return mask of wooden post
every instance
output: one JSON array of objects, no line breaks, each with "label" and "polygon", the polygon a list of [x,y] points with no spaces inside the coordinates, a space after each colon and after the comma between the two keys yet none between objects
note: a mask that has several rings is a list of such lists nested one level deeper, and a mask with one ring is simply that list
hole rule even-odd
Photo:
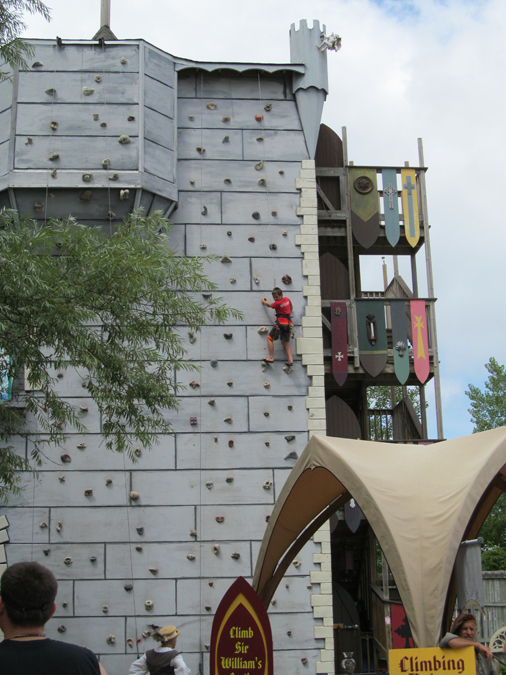
[{"label": "wooden post", "polygon": [[422,435],[424,439],[428,438],[427,424],[426,405],[425,393],[425,389],[424,385],[419,385],[419,391],[420,409],[421,417]]},{"label": "wooden post", "polygon": [[416,259],[416,255],[414,252],[411,256],[411,269],[412,281],[413,297],[418,299],[418,289],[417,272]]},{"label": "wooden post", "polygon": [[111,0],[101,0],[101,27],[106,26],[110,28],[110,4]]},{"label": "wooden post", "polygon": [[[430,240],[430,228],[428,220],[428,214],[425,175],[425,170],[421,169],[419,175],[420,197],[424,231],[428,295],[431,300],[429,307],[431,337],[434,360],[434,376],[435,398],[438,439],[442,440],[444,437],[443,428],[441,395],[440,374],[437,341],[435,310],[433,298],[434,294]],[[419,163],[420,167],[424,167],[423,141],[419,137],[418,142]]]}]

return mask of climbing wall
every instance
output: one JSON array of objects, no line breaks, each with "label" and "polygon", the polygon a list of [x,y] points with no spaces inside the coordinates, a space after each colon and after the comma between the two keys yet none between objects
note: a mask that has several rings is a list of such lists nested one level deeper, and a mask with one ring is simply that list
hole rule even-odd
[{"label": "climbing wall", "polygon": [[[80,408],[89,433],[76,435],[73,429],[64,448],[50,447],[40,474],[24,476],[25,492],[1,510],[7,563],[34,559],[51,568],[59,580],[56,617],[47,625],[48,636],[85,645],[98,654],[109,675],[123,675],[138,653],[154,645],[142,636],[148,624],[176,624],[182,633],[178,643],[192,672],[207,672],[211,622],[222,596],[239,574],[250,581],[270,511],[312,430],[325,429],[319,385],[323,375],[316,240],[314,162],[310,160],[292,88],[292,74],[285,69],[268,72],[252,66],[245,72],[185,64],[142,43],[116,44],[105,52],[87,45],[68,45],[63,52],[45,43],[37,47],[37,66],[18,78],[7,117],[16,133],[5,138],[6,171],[1,181],[27,213],[33,215],[35,202],[42,202],[39,212],[59,215],[68,209],[86,223],[110,221],[111,182],[118,210],[145,204],[150,209],[177,201],[170,244],[180,255],[213,255],[215,260],[206,264],[206,273],[217,286],[213,294],[244,313],[244,320],[231,320],[226,326],[212,325],[195,334],[180,326],[189,357],[202,371],[177,374],[182,388],[181,411],[167,413],[175,434],[161,437],[152,451],[136,448],[137,464],[102,447],[100,413],[82,386],[86,374],[75,369],[56,373],[59,393]],[[275,673],[333,672],[333,663],[320,663],[328,631],[322,629],[325,612],[313,611],[320,593],[319,574],[327,538],[323,533],[301,551],[284,578],[269,609],[275,647]],[[294,353],[294,368],[286,367],[281,343],[276,343],[274,365],[261,365],[267,353],[266,334],[275,313],[260,303],[278,285],[293,302],[295,331],[303,356]],[[93,199],[82,200],[83,182],[92,184]],[[30,446],[20,439],[14,441],[19,454],[30,452]],[[119,200],[119,190],[128,190],[128,199]],[[128,143],[117,142],[128,130]]]}]

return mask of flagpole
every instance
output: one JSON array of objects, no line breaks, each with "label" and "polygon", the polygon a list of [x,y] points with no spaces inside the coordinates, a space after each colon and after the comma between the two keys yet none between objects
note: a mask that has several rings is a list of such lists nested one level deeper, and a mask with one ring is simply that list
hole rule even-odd
[{"label": "flagpole", "polygon": [[110,0],[101,0],[101,27],[106,26],[110,27]]}]

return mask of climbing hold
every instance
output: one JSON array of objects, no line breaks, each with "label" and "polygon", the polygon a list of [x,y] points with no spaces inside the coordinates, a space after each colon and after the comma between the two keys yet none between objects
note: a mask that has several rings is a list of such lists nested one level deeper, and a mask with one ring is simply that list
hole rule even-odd
[{"label": "climbing hold", "polygon": [[82,91],[83,95],[88,96],[92,95],[96,89],[89,87],[86,86],[82,88]]},{"label": "climbing hold", "polygon": [[212,293],[208,293],[202,293],[202,297],[206,300],[210,300],[212,297]]},{"label": "climbing hold", "polygon": [[228,446],[231,448],[234,447],[234,442],[233,440],[229,440],[228,442]]},{"label": "climbing hold", "polygon": [[102,612],[104,613],[108,613],[109,609],[107,605],[103,605],[102,608]]},{"label": "climbing hold", "polygon": [[124,190],[120,190],[120,200],[125,201],[123,200],[128,200],[130,191],[127,189],[122,189]]},{"label": "climbing hold", "polygon": [[65,557],[64,560],[64,564],[68,566],[72,564],[73,560],[72,557]]},{"label": "climbing hold", "polygon": [[189,535],[193,537],[197,537],[197,531],[194,529],[190,530],[190,531]]},{"label": "climbing hold", "polygon": [[225,519],[224,516],[216,516],[215,520],[219,523],[223,523]]},{"label": "climbing hold", "polygon": [[285,436],[285,440],[288,442],[295,440],[296,436],[294,435],[287,435],[289,436]]},{"label": "climbing hold", "polygon": [[190,183],[191,185],[195,185],[195,179],[191,178],[193,179],[190,179]]},{"label": "climbing hold", "polygon": [[59,481],[60,483],[64,483],[66,479],[66,477],[64,476],[58,476]]},{"label": "climbing hold", "polygon": [[71,457],[69,454],[65,453],[63,454],[62,454],[60,458],[63,463],[70,463],[71,461]]},{"label": "climbing hold", "polygon": [[63,608],[67,608],[68,604],[65,600],[63,603],[62,601],[62,606]]},{"label": "climbing hold", "polygon": [[296,559],[296,560],[293,561],[293,565],[297,568],[301,566],[301,561],[300,561]]},{"label": "climbing hold", "polygon": [[57,627],[57,631],[60,633],[62,633],[66,632],[66,628],[64,624],[61,625]]},{"label": "climbing hold", "polygon": [[195,120],[195,116],[193,115],[189,115],[188,117],[189,121],[193,121]]},{"label": "climbing hold", "polygon": [[132,648],[134,647],[134,642],[132,638],[127,638],[126,642],[129,647]]},{"label": "climbing hold", "polygon": [[201,215],[205,216],[209,213],[208,212],[207,206],[204,206],[201,212]]},{"label": "climbing hold", "polygon": [[262,137],[258,137],[256,138],[257,142],[263,142],[264,140],[264,138]]},{"label": "climbing hold", "polygon": [[189,340],[190,344],[194,344],[196,342],[196,338],[194,332],[190,331],[188,332]]},{"label": "climbing hold", "polygon": [[267,515],[265,518],[266,522],[269,522],[270,518],[270,515]]},{"label": "climbing hold", "polygon": [[225,333],[224,335],[225,339],[229,340],[233,338],[233,334],[231,333]]},{"label": "climbing hold", "polygon": [[93,194],[91,190],[86,190],[80,195],[80,199],[83,201],[91,201]]},{"label": "climbing hold", "polygon": [[112,211],[108,211],[107,214],[107,218],[110,220],[114,219],[116,216],[116,214]]},{"label": "climbing hold", "polygon": [[94,80],[98,83],[102,82],[102,77],[99,75],[95,75]]},{"label": "climbing hold", "polygon": [[43,202],[38,202],[34,203],[34,210],[37,212],[42,212],[44,211],[45,203]]},{"label": "climbing hold", "polygon": [[236,552],[234,552],[231,554],[231,558],[235,559],[239,559],[240,557],[240,553]]},{"label": "climbing hold", "polygon": [[271,213],[272,216],[275,217],[279,214],[278,213],[277,210],[272,210]]},{"label": "climbing hold", "polygon": [[234,482],[234,477],[229,477],[231,476],[227,477],[226,478],[226,482],[230,484]]},{"label": "climbing hold", "polygon": [[55,169],[54,168],[51,172],[51,176],[52,178],[56,178],[57,176],[57,170]]},{"label": "climbing hold", "polygon": [[270,413],[268,412],[264,412],[264,416],[267,417],[271,416],[270,415]]},{"label": "climbing hold", "polygon": [[228,417],[224,419],[224,423],[225,421],[226,423],[231,424],[233,420],[232,421],[232,417]]},{"label": "climbing hold", "polygon": [[92,174],[88,173],[84,173],[86,174],[82,174],[82,181],[85,182],[91,182],[92,178]]},{"label": "climbing hold", "polygon": [[49,89],[45,90],[45,93],[50,96],[54,96],[56,93],[56,89],[52,88],[47,88]]},{"label": "climbing hold", "polygon": [[130,115],[127,117],[127,121],[131,122],[136,120],[134,119],[136,119],[134,115]]},{"label": "climbing hold", "polygon": [[270,244],[269,247],[270,250],[277,250],[277,245],[275,244]]},{"label": "climbing hold", "polygon": [[200,244],[200,249],[207,249],[207,244]]},{"label": "climbing hold", "polygon": [[301,660],[302,664],[304,664],[304,665],[308,663],[308,658],[306,657],[302,657]]},{"label": "climbing hold", "polygon": [[90,562],[94,563],[95,561],[96,563],[97,557],[95,556],[91,556],[90,558]]},{"label": "climbing hold", "polygon": [[209,405],[214,406],[215,404],[215,399],[213,398],[214,399],[210,399],[208,402]]},{"label": "climbing hold", "polygon": [[291,285],[292,283],[292,279],[288,274],[284,274],[282,278],[282,282],[287,285]]},{"label": "climbing hold", "polygon": [[229,178],[225,178],[224,181],[225,184],[232,184],[232,180]]},{"label": "climbing hold", "polygon": [[60,156],[59,155],[58,153],[52,153],[48,158],[49,161],[54,161],[58,160]]},{"label": "climbing hold", "polygon": [[259,171],[262,170],[262,169],[264,165],[264,161],[262,160],[255,164],[255,170]]},{"label": "climbing hold", "polygon": [[213,102],[210,102],[206,104],[206,107],[211,110],[213,110],[217,109],[217,104]]},{"label": "climbing hold", "polygon": [[253,212],[252,214],[252,218],[256,220],[259,220],[260,218],[260,213],[258,212]]},{"label": "climbing hold", "polygon": [[140,495],[138,492],[134,491],[130,491],[130,493],[129,495],[131,500],[135,501],[139,499]]},{"label": "climbing hold", "polygon": [[111,160],[108,158],[104,158],[101,163],[103,169],[107,169],[109,168],[111,164]]},{"label": "climbing hold", "polygon": [[44,529],[48,527],[47,523],[43,521],[39,523],[39,527],[42,529]]},{"label": "climbing hold", "polygon": [[256,331],[260,334],[265,334],[269,332],[269,330],[266,326],[262,326]]},{"label": "climbing hold", "polygon": [[298,459],[298,455],[296,451],[291,451],[288,455],[284,457],[285,460],[292,459]]},{"label": "climbing hold", "polygon": [[136,447],[138,448],[135,448],[134,453],[137,457],[141,457],[142,453],[142,449],[140,447]]},{"label": "climbing hold", "polygon": [[126,144],[130,143],[130,139],[129,135],[123,134],[118,138],[118,142],[121,144]]},{"label": "climbing hold", "polygon": [[92,496],[93,494],[93,489],[89,488],[84,490],[84,495],[87,496]]},{"label": "climbing hold", "polygon": [[107,478],[105,481],[105,484],[108,485],[112,484],[112,482],[113,482],[111,478]]},{"label": "climbing hold", "polygon": [[195,381],[191,381],[188,385],[194,389],[200,387],[200,385],[199,383]]},{"label": "climbing hold", "polygon": [[152,575],[156,576],[158,573],[158,568],[152,567],[150,567],[149,570],[150,571]]},{"label": "climbing hold", "polygon": [[269,389],[271,385],[270,384],[268,381],[264,381],[263,384],[264,388]]},{"label": "climbing hold", "polygon": [[272,486],[272,481],[268,480],[263,483],[263,488],[266,490],[270,490]]},{"label": "climbing hold", "polygon": [[258,180],[257,183],[260,186],[266,186],[266,180],[263,178],[262,178]]},{"label": "climbing hold", "polygon": [[208,481],[207,483],[206,481],[206,486],[210,491],[213,487],[213,483],[212,481]]},{"label": "climbing hold", "polygon": [[98,121],[99,119],[99,115],[98,113],[94,113],[93,116],[94,121]]},{"label": "climbing hold", "polygon": [[101,122],[100,125],[102,128],[106,128],[107,127],[107,123],[105,122]]},{"label": "climbing hold", "polygon": [[193,554],[188,554],[187,557],[188,561],[189,559],[190,561],[195,560],[196,556]]},{"label": "climbing hold", "polygon": [[120,62],[123,65],[127,64],[127,59],[125,57],[121,57]]},{"label": "climbing hold", "polygon": [[116,640],[115,636],[111,634],[107,636],[106,640],[107,644],[111,644],[109,645],[115,644]]},{"label": "climbing hold", "polygon": [[307,587],[308,589],[312,589],[312,584],[308,584]]},{"label": "climbing hold", "polygon": [[211,367],[216,368],[218,364],[218,361],[216,360],[211,360],[210,363]]},{"label": "climbing hold", "polygon": [[143,551],[143,547],[141,546],[136,546],[135,549],[137,552],[141,552]]},{"label": "climbing hold", "polygon": [[25,140],[25,145],[28,145],[33,144],[33,138],[31,137],[27,137],[26,142]]},{"label": "climbing hold", "polygon": [[264,118],[263,114],[255,114],[255,119],[257,122],[261,122]]},{"label": "climbing hold", "polygon": [[274,598],[271,600],[271,604],[274,605],[278,604],[277,603],[277,599],[275,598]]},{"label": "climbing hold", "polygon": [[216,543],[213,547],[214,554],[217,555],[218,555],[221,549],[221,547],[217,544]]},{"label": "climbing hold", "polygon": [[293,371],[293,367],[288,365],[286,365],[281,369],[287,374],[292,372]]},{"label": "climbing hold", "polygon": [[283,237],[284,236],[286,237],[288,234],[287,230],[283,230],[281,233]]},{"label": "climbing hold", "polygon": [[230,139],[229,140],[229,136],[225,136],[222,141],[222,143],[229,143]]},{"label": "climbing hold", "polygon": [[114,173],[107,178],[112,181],[117,181],[119,177],[120,176],[116,173]]},{"label": "climbing hold", "polygon": [[233,381],[228,381],[227,384],[227,386],[232,387],[233,385]]},{"label": "climbing hold", "polygon": [[82,443],[79,443],[76,447],[79,449],[85,449],[87,447],[85,443],[81,442]]},{"label": "climbing hold", "polygon": [[282,170],[279,170],[279,174],[282,175],[284,175],[285,171],[284,173],[284,170],[280,169]]},{"label": "climbing hold", "polygon": [[221,121],[225,123],[230,121],[231,119],[231,117],[227,115],[228,116],[223,116],[221,119]]},{"label": "climbing hold", "polygon": [[220,260],[221,263],[231,263],[232,261],[232,259],[227,255],[223,255]]},{"label": "climbing hold", "polygon": [[249,237],[248,240],[249,242],[254,243],[255,241],[255,237]]},{"label": "climbing hold", "polygon": [[196,426],[197,424],[197,417],[193,416],[191,417],[190,418],[190,425],[192,426]]},{"label": "climbing hold", "polygon": [[59,532],[62,530],[63,526],[62,522],[60,521],[59,521],[56,526],[56,531]]},{"label": "climbing hold", "polygon": [[235,284],[236,282],[237,281],[235,277],[229,277],[231,278],[229,280],[231,284]]},{"label": "climbing hold", "polygon": [[80,406],[79,408],[80,412],[88,412],[88,407]]},{"label": "climbing hold", "polygon": [[287,631],[287,636],[291,637],[292,633],[292,631]]},{"label": "climbing hold", "polygon": [[210,648],[210,644],[205,644],[205,647],[208,651]]},{"label": "climbing hold", "polygon": [[200,154],[206,153],[205,152],[205,148],[201,146],[197,146],[199,147],[196,147],[196,151]]},{"label": "climbing hold", "polygon": [[270,447],[270,443],[269,441],[265,441],[265,445],[266,447]]},{"label": "climbing hold", "polygon": [[54,131],[56,131],[58,127],[58,122],[56,121],[51,121],[50,126],[50,128]]},{"label": "climbing hold", "polygon": [[43,64],[41,62],[37,61],[32,64],[32,68],[36,68],[43,67]]},{"label": "climbing hold", "polygon": [[254,276],[253,279],[256,284],[259,284],[260,282],[260,278],[256,276]]},{"label": "climbing hold", "polygon": [[139,535],[143,535],[144,533],[144,527],[137,527],[136,530]]},{"label": "climbing hold", "polygon": [[133,590],[133,585],[131,584],[125,584],[124,587],[125,591],[129,591]]},{"label": "climbing hold", "polygon": [[272,109],[272,103],[268,103],[264,106],[264,110],[268,112],[270,112]]}]

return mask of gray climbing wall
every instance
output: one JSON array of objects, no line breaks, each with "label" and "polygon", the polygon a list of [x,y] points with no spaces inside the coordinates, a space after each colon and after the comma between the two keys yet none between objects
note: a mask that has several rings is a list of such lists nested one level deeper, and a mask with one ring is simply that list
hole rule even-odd
[{"label": "gray climbing wall", "polygon": [[[60,582],[56,616],[48,625],[48,636],[86,645],[98,654],[109,675],[123,675],[138,653],[154,645],[141,637],[148,623],[176,624],[182,633],[178,644],[193,672],[207,672],[212,616],[224,593],[239,574],[250,581],[268,517],[290,470],[308,440],[307,396],[312,382],[296,353],[294,370],[284,368],[285,354],[277,342],[274,365],[262,368],[261,361],[267,354],[266,335],[258,328],[272,325],[273,313],[259,301],[280,285],[293,302],[295,334],[299,338],[306,304],[301,247],[295,244],[301,232],[300,193],[296,187],[307,148],[293,92],[290,66],[224,69],[224,64],[199,68],[139,42],[96,44],[38,43],[33,68],[0,87],[0,196],[32,217],[74,215],[84,222],[99,224],[121,217],[135,206],[166,210],[176,201],[170,245],[181,255],[214,254],[218,259],[205,268],[226,303],[244,312],[244,321],[232,320],[227,326],[209,326],[193,338],[180,326],[191,359],[202,367],[201,373],[178,374],[184,388],[180,412],[168,414],[175,434],[161,437],[153,451],[137,448],[138,464],[102,448],[100,412],[81,386],[86,373],[71,369],[59,375],[60,394],[80,408],[88,434],[71,433],[64,448],[51,447],[39,476],[25,475],[25,492],[0,510],[8,519],[7,563],[34,559],[52,568]],[[319,593],[319,584],[311,584],[310,573],[320,568],[312,561],[321,544],[309,542],[286,574],[270,607],[277,675],[314,672],[325,640],[313,636],[322,619],[314,619],[311,596]],[[16,448],[22,455],[30,451],[30,445],[16,439]],[[83,190],[93,191],[90,200],[83,199]],[[289,286],[281,280],[286,273],[292,278]]]}]

